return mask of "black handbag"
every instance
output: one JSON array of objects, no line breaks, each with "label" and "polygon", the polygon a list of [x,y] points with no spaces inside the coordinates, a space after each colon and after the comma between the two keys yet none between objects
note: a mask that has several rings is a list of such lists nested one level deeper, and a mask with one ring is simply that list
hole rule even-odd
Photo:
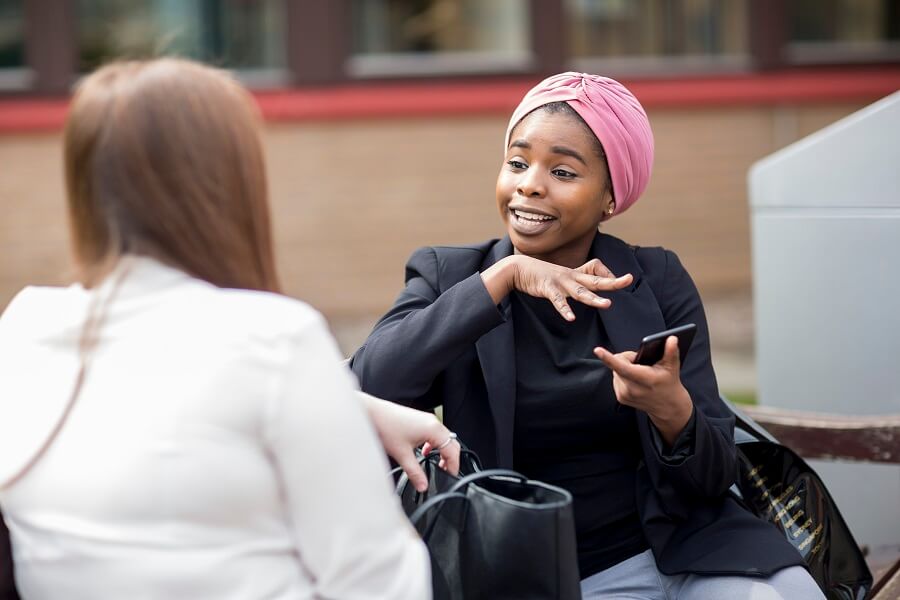
[{"label": "black handbag", "polygon": [[0,600],[19,600],[14,581],[14,571],[12,559],[12,551],[10,545],[9,533],[1,513],[0,516]]},{"label": "black handbag", "polygon": [[[528,479],[514,471],[493,469],[467,475],[458,480],[445,492],[432,495],[418,506],[410,517],[428,547],[431,557],[434,600],[545,600],[549,599],[574,600],[581,598],[571,494],[560,488]],[[453,476],[436,474],[437,486],[446,484]]]},{"label": "black handbag", "polygon": [[773,437],[729,403],[737,418],[736,435],[740,474],[737,485],[742,500],[756,515],[773,524],[801,554],[812,576],[829,600],[863,600],[872,588],[873,577],[858,546],[825,485],[812,468],[792,450],[778,443]]}]

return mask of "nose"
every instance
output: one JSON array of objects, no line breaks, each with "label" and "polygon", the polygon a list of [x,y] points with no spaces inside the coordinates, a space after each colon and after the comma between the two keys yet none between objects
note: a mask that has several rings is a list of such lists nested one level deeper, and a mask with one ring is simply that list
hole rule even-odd
[{"label": "nose", "polygon": [[521,173],[516,186],[516,190],[519,195],[523,197],[543,197],[546,193],[546,186],[537,168],[532,167]]}]

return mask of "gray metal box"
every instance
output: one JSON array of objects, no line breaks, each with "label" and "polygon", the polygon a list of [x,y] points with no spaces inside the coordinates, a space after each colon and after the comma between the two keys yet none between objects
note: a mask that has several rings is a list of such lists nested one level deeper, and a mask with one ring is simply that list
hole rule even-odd
[{"label": "gray metal box", "polygon": [[[755,163],[749,174],[759,404],[785,408],[855,415],[900,414],[900,91]],[[879,546],[900,545],[900,466],[811,461],[826,482],[859,543]]]}]

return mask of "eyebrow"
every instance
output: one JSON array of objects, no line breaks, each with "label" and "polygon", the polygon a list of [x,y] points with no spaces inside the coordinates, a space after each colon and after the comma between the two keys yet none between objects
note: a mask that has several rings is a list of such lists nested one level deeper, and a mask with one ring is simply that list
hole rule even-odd
[{"label": "eyebrow", "polygon": [[[570,148],[563,146],[552,146],[550,149],[552,153],[556,154],[569,156],[577,160],[586,166],[588,165],[580,153]],[[511,142],[509,146],[511,148],[516,148],[531,149],[532,145],[524,139],[518,139]]]},{"label": "eyebrow", "polygon": [[552,153],[559,154],[569,156],[579,161],[587,167],[587,164],[583,157],[576,151],[567,147],[563,146],[554,146],[550,148]]}]

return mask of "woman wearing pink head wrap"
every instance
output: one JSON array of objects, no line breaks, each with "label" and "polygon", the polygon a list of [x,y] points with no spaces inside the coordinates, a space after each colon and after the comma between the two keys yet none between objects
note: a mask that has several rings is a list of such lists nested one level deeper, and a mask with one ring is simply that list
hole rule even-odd
[{"label": "woman wearing pink head wrap", "polygon": [[[427,411],[442,404],[445,424],[480,455],[485,465],[516,469],[528,477],[561,486],[573,493],[582,589],[585,597],[672,598],[823,598],[798,553],[772,526],[747,512],[728,492],[738,472],[733,433],[734,417],[720,400],[710,357],[709,336],[701,301],[693,282],[673,252],[660,248],[639,248],[599,231],[600,223],[625,211],[638,200],[648,183],[653,161],[653,138],[647,116],[637,99],[623,85],[607,77],[567,72],[546,79],[528,92],[510,119],[495,193],[506,237],[466,247],[430,247],[417,250],[406,265],[406,288],[352,359],[352,367],[366,392]],[[676,337],[667,338],[663,358],[652,365],[634,364],[635,350],[646,335],[693,322],[697,330],[690,352],[680,357]]]},{"label": "woman wearing pink head wrap", "polygon": [[636,98],[620,83],[610,78],[593,75],[568,72],[548,78],[528,92],[512,115],[506,134],[506,146],[508,147],[513,129],[524,117],[538,108],[552,103],[565,102],[581,117],[605,149],[615,199],[614,208],[609,217],[623,212],[638,200],[649,182],[654,156],[654,144],[650,125],[645,112]]}]

